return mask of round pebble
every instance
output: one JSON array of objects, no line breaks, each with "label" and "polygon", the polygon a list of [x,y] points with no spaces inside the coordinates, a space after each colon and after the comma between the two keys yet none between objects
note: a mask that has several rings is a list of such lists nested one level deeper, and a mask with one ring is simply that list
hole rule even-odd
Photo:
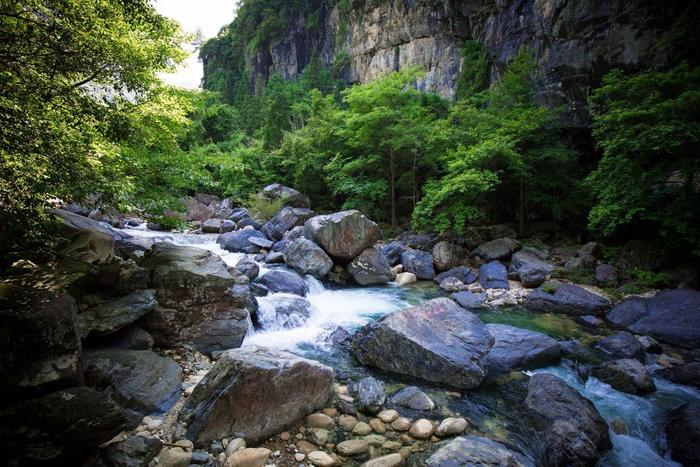
[{"label": "round pebble", "polygon": [[373,431],[377,433],[382,434],[386,432],[386,427],[384,423],[380,419],[376,418],[369,420],[369,424]]},{"label": "round pebble", "polygon": [[353,431],[354,434],[362,436],[367,435],[372,432],[372,427],[368,424],[364,422],[358,422],[354,427],[352,431]]},{"label": "round pebble", "polygon": [[424,419],[419,419],[411,426],[409,430],[409,434],[413,437],[417,439],[429,439],[432,435],[434,431],[434,427],[431,421]]},{"label": "round pebble", "polygon": [[395,410],[383,410],[378,413],[377,416],[382,422],[387,423],[391,423],[396,420],[399,416],[398,412]]},{"label": "round pebble", "polygon": [[308,461],[312,464],[317,467],[331,467],[335,465],[335,459],[325,452],[321,451],[313,451],[307,454]]},{"label": "round pebble", "polygon": [[391,423],[391,427],[396,431],[408,431],[411,425],[411,421],[407,418],[403,417],[398,417],[395,421]]}]

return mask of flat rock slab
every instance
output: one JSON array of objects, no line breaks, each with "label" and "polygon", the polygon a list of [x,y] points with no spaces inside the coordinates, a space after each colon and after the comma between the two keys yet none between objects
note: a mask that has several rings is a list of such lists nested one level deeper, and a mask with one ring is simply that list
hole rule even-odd
[{"label": "flat rock slab", "polygon": [[525,306],[536,311],[560,313],[576,316],[591,315],[600,315],[609,309],[611,305],[609,300],[593,293],[578,285],[563,283],[556,283],[554,293],[541,289],[541,287],[530,292],[524,302]]},{"label": "flat rock slab", "polygon": [[488,371],[490,376],[522,368],[534,368],[558,362],[561,355],[561,350],[558,341],[542,333],[537,332],[502,324],[486,324],[489,333],[494,337],[495,342],[488,355]]},{"label": "flat rock slab", "polygon": [[97,336],[110,334],[132,323],[154,309],[158,304],[155,290],[141,290],[121,298],[92,308],[78,315],[81,338],[84,339],[91,335]]}]

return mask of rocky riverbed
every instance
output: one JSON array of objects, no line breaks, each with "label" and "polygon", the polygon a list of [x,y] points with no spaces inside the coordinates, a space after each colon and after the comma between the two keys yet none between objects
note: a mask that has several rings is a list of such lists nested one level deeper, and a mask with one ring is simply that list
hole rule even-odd
[{"label": "rocky riverbed", "polygon": [[[49,266],[19,260],[2,283],[2,359],[0,429],[8,465],[207,466],[458,465],[697,465],[700,436],[697,413],[700,405],[700,291],[675,289],[627,297],[609,291],[625,274],[623,266],[603,262],[599,245],[548,246],[536,236],[520,240],[507,225],[473,229],[460,238],[407,232],[396,239],[383,239],[380,227],[358,211],[315,215],[304,196],[288,187],[273,184],[264,191],[288,204],[264,224],[230,201],[202,195],[188,200],[187,220],[199,230],[186,233],[165,232],[138,219],[90,218],[59,209],[68,245]],[[591,275],[587,284],[573,284],[563,272]]]}]

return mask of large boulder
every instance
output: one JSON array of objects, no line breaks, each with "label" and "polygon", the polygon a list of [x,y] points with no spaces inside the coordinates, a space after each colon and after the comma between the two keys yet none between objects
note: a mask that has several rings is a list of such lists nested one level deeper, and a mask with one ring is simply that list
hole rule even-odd
[{"label": "large boulder", "polygon": [[673,411],[665,430],[671,454],[672,459],[682,463],[687,466],[700,466],[700,401],[695,401],[686,404]]},{"label": "large boulder", "polygon": [[308,286],[304,279],[294,272],[282,269],[275,269],[256,279],[255,283],[263,285],[270,293],[289,293],[305,297],[309,290]]},{"label": "large boulder", "polygon": [[315,216],[305,222],[306,237],[314,241],[326,251],[330,256],[350,260],[354,258],[367,248],[373,245],[381,238],[381,232],[378,225],[356,210],[350,210],[327,215]]},{"label": "large boulder", "polygon": [[506,260],[511,257],[512,254],[521,248],[521,244],[517,241],[511,238],[499,238],[482,244],[472,251],[472,256],[482,258],[484,261],[488,262],[496,260]]},{"label": "large boulder", "polygon": [[129,436],[124,440],[112,443],[100,452],[100,459],[106,467],[141,467],[149,465],[150,461],[159,453],[163,445],[162,441],[155,437],[139,435],[141,434]]},{"label": "large boulder", "polygon": [[260,246],[251,242],[251,239],[258,239],[268,241],[264,233],[254,229],[243,229],[241,230],[226,233],[219,236],[217,243],[224,249],[231,252],[253,254],[260,252]]},{"label": "large boulder", "polygon": [[536,311],[560,313],[576,316],[593,315],[600,315],[610,308],[611,305],[609,300],[593,293],[586,289],[578,285],[562,283],[556,283],[554,293],[541,287],[530,292],[524,302],[525,306]]},{"label": "large boulder", "polygon": [[271,240],[276,241],[281,240],[288,231],[297,226],[303,226],[306,221],[314,215],[314,212],[308,209],[284,207],[259,229]]},{"label": "large boulder", "polygon": [[518,467],[534,467],[535,464],[522,455],[509,449],[499,442],[486,438],[470,435],[456,438],[444,444],[433,453],[425,462],[428,467],[487,466]]},{"label": "large boulder", "polygon": [[459,265],[464,252],[460,246],[447,241],[440,241],[433,247],[432,252],[434,266],[437,271],[446,271]]},{"label": "large boulder", "polygon": [[155,290],[141,290],[115,300],[99,305],[79,314],[79,329],[81,338],[85,339],[91,336],[103,336],[115,332],[132,323],[154,309],[158,304]]},{"label": "large boulder", "polygon": [[180,396],[180,387],[182,380],[182,369],[171,357],[162,357],[149,350],[99,349],[84,352],[83,359],[86,382],[91,386],[102,388],[118,403],[134,415],[137,420],[143,416],[154,413],[164,413],[176,403]]},{"label": "large boulder", "polygon": [[534,254],[524,250],[520,250],[513,254],[508,271],[509,277],[513,279],[519,279],[525,287],[531,288],[540,286],[546,280],[548,275],[554,270],[554,266],[542,260]]},{"label": "large boulder", "polygon": [[700,361],[694,361],[685,364],[657,370],[656,374],[677,384],[692,386],[700,389]]},{"label": "large boulder", "polygon": [[432,280],[438,284],[439,284],[446,279],[451,278],[456,278],[461,282],[465,284],[471,284],[477,280],[477,276],[473,272],[468,266],[460,266],[441,273],[437,275]]},{"label": "large boulder", "polygon": [[57,389],[79,385],[82,379],[82,373],[80,363],[81,342],[78,330],[77,309],[74,299],[65,293],[52,293],[19,286],[4,288],[0,303],[0,387],[1,405],[14,401],[42,395]]},{"label": "large boulder", "polygon": [[528,391],[525,401],[525,406],[531,414],[535,427],[540,433],[540,439],[546,449],[548,459],[552,465],[581,466],[590,466],[595,465],[602,453],[612,447],[607,424],[591,401],[585,398],[559,378],[551,374],[539,373],[531,377],[528,384]]},{"label": "large boulder", "polygon": [[82,461],[98,446],[111,439],[127,427],[127,420],[121,408],[103,393],[87,387],[79,387],[55,392],[37,399],[28,400],[0,411],[0,436],[3,448],[3,458],[5,465],[83,465]]},{"label": "large boulder", "polygon": [[311,275],[319,279],[323,278],[329,273],[333,266],[333,262],[323,250],[313,242],[304,238],[298,238],[290,243],[284,251],[284,262],[290,267],[303,275]]},{"label": "large boulder", "polygon": [[263,193],[268,197],[274,199],[282,199],[286,206],[291,206],[297,208],[310,208],[310,202],[307,197],[297,190],[277,183],[266,186],[263,190]]},{"label": "large boulder", "polygon": [[414,250],[410,249],[405,251],[401,254],[401,262],[404,268],[404,272],[413,273],[418,279],[429,280],[433,279],[435,276],[435,272],[433,264],[433,259],[431,254],[420,250]]},{"label": "large boulder", "polygon": [[367,248],[348,265],[347,270],[351,277],[359,284],[364,286],[368,285],[383,284],[387,283],[391,281],[391,267],[385,256],[380,249],[375,247],[371,248]]},{"label": "large boulder", "polygon": [[477,308],[483,304],[486,297],[486,293],[476,294],[470,291],[462,291],[451,294],[451,297],[461,306],[466,309]]},{"label": "large boulder", "polygon": [[390,314],[375,322],[369,323],[358,332],[353,341],[353,353],[361,363],[374,366],[384,370],[416,377],[426,380],[462,388],[472,388],[480,385],[486,373],[486,356],[494,341],[485,326],[477,316],[465,310],[448,298],[437,298],[417,306]]},{"label": "large boulder", "polygon": [[257,278],[260,271],[258,264],[251,260],[247,257],[244,257],[233,267],[234,273],[240,274],[246,277],[251,281]]},{"label": "large boulder", "polygon": [[686,348],[693,348],[700,347],[700,291],[688,289],[675,289],[660,292],[653,297],[647,299],[633,298],[623,301],[607,314],[606,319],[618,326],[627,329],[633,333],[652,336],[660,341]]},{"label": "large boulder", "polygon": [[426,233],[419,233],[407,231],[400,235],[399,239],[406,247],[426,251],[431,251],[433,246],[438,242],[438,235]]},{"label": "large boulder", "polygon": [[216,209],[212,208],[193,197],[185,197],[184,202],[187,215],[186,218],[187,221],[197,221],[202,222],[215,217],[216,213]]},{"label": "large boulder", "polygon": [[649,372],[644,365],[637,360],[627,358],[606,362],[597,366],[592,369],[592,373],[595,377],[608,384],[616,390],[632,394],[641,395],[653,392],[656,388],[652,378]]},{"label": "large boulder", "polygon": [[286,352],[276,351],[250,346],[223,353],[213,368],[196,387],[180,413],[180,417],[187,425],[187,437],[199,446],[208,446],[213,440],[240,437],[253,444],[266,440],[314,411],[324,407],[331,395],[333,386],[333,370],[317,362],[301,358]]},{"label": "large boulder", "polygon": [[488,355],[487,366],[489,376],[493,376],[520,368],[534,368],[558,362],[561,355],[561,349],[558,341],[544,334],[503,324],[487,324],[486,326],[495,341]]},{"label": "large boulder", "polygon": [[348,388],[356,401],[359,410],[374,413],[378,412],[381,407],[385,402],[386,396],[383,382],[380,381],[372,377],[367,377],[355,383],[351,383]]},{"label": "large boulder", "polygon": [[634,358],[643,362],[644,356],[644,348],[640,342],[631,334],[628,332],[618,332],[602,339],[596,346],[599,349],[607,354],[617,358]]},{"label": "large boulder", "polygon": [[157,343],[164,346],[172,346],[183,343],[191,343],[199,350],[205,352],[239,347],[248,329],[249,311],[252,300],[246,278],[233,278],[220,257],[206,250],[167,243],[157,243],[144,259],[142,265],[152,270],[152,285],[155,289],[160,306],[140,320],[141,326],[152,334]]},{"label": "large boulder", "polygon": [[505,266],[499,261],[495,260],[482,265],[479,269],[479,284],[485,289],[509,289],[507,270]]},{"label": "large boulder", "polygon": [[401,254],[406,250],[406,246],[400,241],[395,240],[388,243],[382,246],[382,252],[386,257],[392,267],[398,265],[401,261]]}]

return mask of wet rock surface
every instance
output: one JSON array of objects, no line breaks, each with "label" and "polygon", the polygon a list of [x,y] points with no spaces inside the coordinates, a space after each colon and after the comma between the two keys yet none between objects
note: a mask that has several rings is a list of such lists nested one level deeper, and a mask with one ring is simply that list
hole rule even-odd
[{"label": "wet rock surface", "polygon": [[317,216],[306,221],[305,225],[307,237],[314,241],[326,251],[330,256],[349,260],[354,258],[367,248],[375,244],[381,237],[381,231],[378,225],[356,210],[350,210],[327,215]]},{"label": "wet rock surface", "polygon": [[530,292],[525,301],[525,306],[534,310],[568,314],[576,316],[589,315],[600,315],[609,309],[611,305],[609,300],[593,293],[578,285],[563,283],[556,283],[553,287],[556,289],[551,293],[541,287]]},{"label": "wet rock surface", "polygon": [[534,368],[559,362],[561,351],[558,341],[542,333],[527,330],[508,325],[498,324],[486,324],[487,330],[493,337],[495,341],[488,355],[487,365],[489,376],[496,375],[520,368]]}]

